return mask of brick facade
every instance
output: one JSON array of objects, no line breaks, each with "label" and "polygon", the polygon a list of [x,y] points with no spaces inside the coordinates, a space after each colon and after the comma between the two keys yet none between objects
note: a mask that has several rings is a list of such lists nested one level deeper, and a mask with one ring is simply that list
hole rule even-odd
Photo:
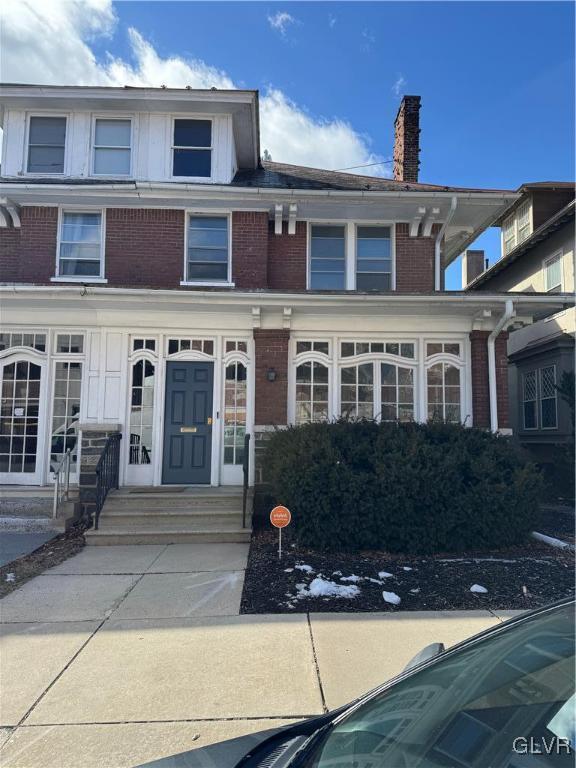
[{"label": "brick facade", "polygon": [[257,289],[266,288],[268,284],[268,212],[254,212],[234,211],[232,217],[232,279],[236,287],[240,289]]},{"label": "brick facade", "polygon": [[284,221],[282,235],[274,235],[274,223],[270,222],[269,226],[268,265],[268,288],[273,289],[291,291],[305,290],[307,282],[307,226],[305,221],[297,221],[296,226],[296,231],[294,235],[289,235],[287,231],[288,224]]},{"label": "brick facade", "polygon": [[422,237],[416,238],[409,237],[409,225],[405,223],[398,223],[395,228],[396,258],[396,290],[400,292],[429,293],[434,291],[435,279],[434,257],[435,239],[437,227],[433,228],[431,236],[427,238]]},{"label": "brick facade", "polygon": [[[488,366],[488,354],[487,343],[489,332],[476,330],[470,333],[471,350],[473,420],[474,426],[488,428],[490,427],[490,408]],[[497,338],[495,344],[498,423],[499,428],[509,428],[508,400],[508,369],[507,348],[508,332],[501,332]]]},{"label": "brick facade", "polygon": [[[288,390],[288,351],[290,331],[286,329],[254,329],[255,351],[255,425],[286,425],[288,420],[287,412]],[[272,382],[268,380],[268,371],[272,367],[276,373],[276,379]]]},{"label": "brick facade", "polygon": [[8,228],[0,230],[0,281],[5,282],[15,282],[41,284],[50,283],[50,279],[55,276],[58,220],[58,208],[45,206],[28,206],[22,208],[20,212],[21,226],[19,230]]}]

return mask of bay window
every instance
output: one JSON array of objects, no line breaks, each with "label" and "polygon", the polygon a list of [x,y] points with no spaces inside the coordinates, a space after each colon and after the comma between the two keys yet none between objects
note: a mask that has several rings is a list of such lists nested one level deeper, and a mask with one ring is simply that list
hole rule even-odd
[{"label": "bay window", "polygon": [[552,365],[540,369],[539,373],[540,397],[540,416],[542,429],[553,429],[557,427],[557,400],[556,377],[556,367]]},{"label": "bay window", "polygon": [[329,370],[327,366],[319,362],[313,361],[306,361],[297,366],[296,371],[296,424],[326,420],[328,416],[329,405],[328,394]]},{"label": "bay window", "polygon": [[373,362],[341,368],[341,415],[348,418],[374,418],[374,369]]},{"label": "bay window", "polygon": [[388,363],[381,363],[381,421],[396,421],[405,422],[414,420],[414,372],[412,368],[408,368]]},{"label": "bay window", "polygon": [[460,369],[452,364],[445,362],[440,362],[428,367],[427,373],[428,418],[433,420],[438,419],[450,422],[459,422],[461,418],[461,402]]}]

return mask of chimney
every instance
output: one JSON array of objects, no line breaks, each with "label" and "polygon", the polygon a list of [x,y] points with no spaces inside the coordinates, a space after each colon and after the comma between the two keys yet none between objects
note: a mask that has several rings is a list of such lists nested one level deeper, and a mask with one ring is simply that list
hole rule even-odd
[{"label": "chimney", "polygon": [[463,254],[462,261],[462,287],[464,288],[470,284],[473,280],[485,271],[487,264],[483,250],[468,250]]},{"label": "chimney", "polygon": [[394,163],[394,179],[399,181],[412,182],[418,182],[419,166],[419,140],[420,130],[419,126],[420,96],[404,96],[400,105],[395,122],[395,133],[393,159]]}]

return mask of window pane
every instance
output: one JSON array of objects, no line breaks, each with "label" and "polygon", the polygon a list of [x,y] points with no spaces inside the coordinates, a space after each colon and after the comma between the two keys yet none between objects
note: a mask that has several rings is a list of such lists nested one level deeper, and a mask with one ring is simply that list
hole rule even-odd
[{"label": "window pane", "polygon": [[345,254],[345,245],[344,236],[331,238],[319,237],[313,235],[311,242],[311,253],[312,257],[320,259],[335,259],[344,260]]},{"label": "window pane", "polygon": [[53,147],[29,146],[28,168],[28,172],[33,173],[63,173],[64,169],[64,147]]},{"label": "window pane", "polygon": [[188,248],[188,256],[190,261],[207,262],[227,262],[228,258],[228,250],[227,247],[224,249],[214,249],[192,248]]},{"label": "window pane", "polygon": [[386,291],[391,289],[391,275],[386,273],[376,274],[359,273],[357,276],[357,290],[362,291]]},{"label": "window pane", "polygon": [[61,245],[60,252],[61,258],[65,259],[86,260],[99,260],[100,252],[100,247],[98,244],[94,245],[88,245],[69,243],[63,243]]},{"label": "window pane", "polygon": [[74,260],[65,259],[60,261],[60,275],[65,276],[69,276],[73,275],[80,276],[100,276],[100,261]]},{"label": "window pane", "polygon": [[64,146],[65,142],[66,124],[66,117],[38,117],[30,117],[29,138],[30,145],[57,145]]},{"label": "window pane", "polygon": [[534,401],[524,402],[524,427],[527,429],[533,429],[537,427],[536,420],[536,404]]},{"label": "window pane", "polygon": [[561,259],[559,256],[551,260],[546,263],[546,290],[551,291],[557,288],[561,287],[562,278]]},{"label": "window pane", "polygon": [[101,119],[97,119],[95,129],[95,145],[101,147],[130,147],[131,131],[131,120]]},{"label": "window pane", "polygon": [[227,263],[220,264],[218,263],[199,263],[189,262],[187,279],[190,281],[199,280],[209,280],[226,281],[228,276],[228,267]]},{"label": "window pane", "polygon": [[357,257],[358,261],[379,259],[390,259],[390,240],[382,240],[371,238],[373,239],[357,239]]},{"label": "window pane", "polygon": [[174,121],[174,147],[211,147],[211,130],[212,124],[210,120],[182,119],[178,119]]},{"label": "window pane", "polygon": [[130,149],[115,149],[95,148],[94,171],[95,174],[117,175],[128,175],[130,172]]},{"label": "window pane", "polygon": [[310,286],[312,290],[345,290],[345,278],[343,270],[341,274],[333,273],[312,273]]},{"label": "window pane", "polygon": [[200,150],[174,149],[173,166],[173,176],[184,177],[196,177],[209,178],[211,175],[211,150]]},{"label": "window pane", "polygon": [[214,248],[221,247],[227,247],[228,237],[227,232],[226,219],[222,219],[223,224],[221,228],[210,228],[202,229],[197,227],[198,221],[195,222],[196,226],[191,226],[189,232],[188,243],[189,247],[210,247]]}]

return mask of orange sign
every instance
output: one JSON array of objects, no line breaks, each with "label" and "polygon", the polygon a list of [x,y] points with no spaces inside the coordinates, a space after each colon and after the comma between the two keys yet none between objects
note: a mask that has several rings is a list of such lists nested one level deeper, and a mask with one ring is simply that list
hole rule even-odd
[{"label": "orange sign", "polygon": [[273,508],[270,514],[270,520],[271,524],[277,528],[282,528],[287,526],[291,521],[291,514],[289,510],[284,506],[280,506]]}]

